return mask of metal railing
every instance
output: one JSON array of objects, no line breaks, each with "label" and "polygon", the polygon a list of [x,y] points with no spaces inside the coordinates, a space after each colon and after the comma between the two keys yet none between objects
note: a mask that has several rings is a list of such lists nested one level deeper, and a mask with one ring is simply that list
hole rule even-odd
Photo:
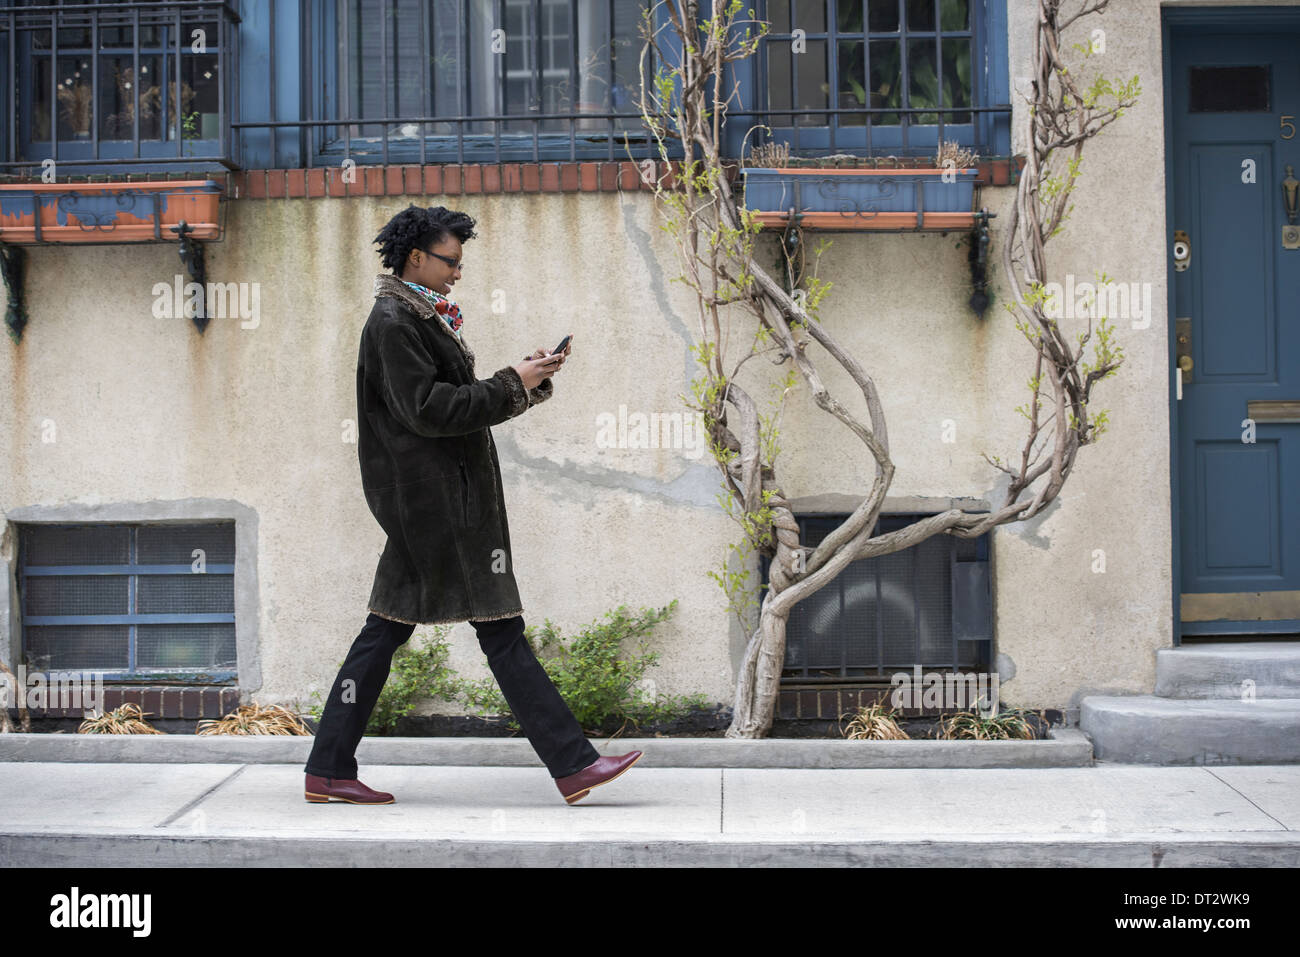
[{"label": "metal railing", "polygon": [[[945,125],[970,126],[975,133],[968,141],[964,140],[960,144],[985,158],[996,149],[993,142],[996,132],[983,137],[980,123],[962,124],[944,123],[944,114],[969,114],[1011,117],[1012,107],[1008,104],[982,107],[969,106],[951,107],[849,107],[812,109],[770,108],[763,110],[727,110],[727,120],[742,116],[757,117],[770,128],[773,116],[825,116],[828,122],[824,125],[809,125],[796,123],[787,128],[792,131],[791,156],[811,156],[853,151],[868,157],[879,155],[872,141],[874,124],[872,118],[878,115],[898,115],[903,122],[879,126],[884,129],[900,129],[902,144],[885,146],[889,154],[904,157],[933,154],[934,144],[913,145],[908,141],[913,130],[937,128],[937,140],[943,142]],[[849,150],[836,150],[836,132],[846,138],[860,131],[865,133],[865,146],[852,145]],[[799,143],[801,131],[808,134],[825,134],[829,140],[828,147],[805,147]],[[938,124],[913,124],[909,118],[917,114],[937,114]],[[866,123],[861,126],[840,124],[841,116],[866,116]],[[759,136],[753,144],[758,145],[765,141]]]},{"label": "metal railing", "polygon": [[[303,132],[341,126],[346,132],[335,141],[314,148],[309,142],[300,150],[303,168],[337,164],[343,160],[373,157],[376,163],[466,162],[466,141],[474,149],[492,145],[493,158],[471,160],[478,162],[506,162],[524,160],[515,145],[531,140],[531,162],[564,158],[541,154],[554,152],[556,147],[543,148],[540,124],[548,120],[570,120],[567,160],[594,159],[589,150],[579,155],[576,147],[578,135],[573,125],[578,121],[596,119],[640,118],[641,113],[609,112],[507,114],[466,116],[414,116],[317,119],[237,122],[230,125],[238,131],[291,129]],[[618,158],[659,158],[658,146],[647,131],[614,130],[626,136],[602,135],[598,139],[607,146],[608,160],[614,161],[617,142]],[[388,127],[435,124],[458,124],[454,153],[450,146],[437,146],[453,137],[425,135],[393,137]],[[537,121],[532,134],[501,134],[500,124],[521,121]],[[353,136],[350,126],[384,125],[385,129],[376,137]],[[464,124],[494,122],[494,134],[465,134]],[[389,145],[395,138],[410,141],[399,147]],[[277,168],[277,147],[271,156],[270,167]],[[512,142],[503,147],[503,138]],[[431,152],[440,158],[431,161]]]}]

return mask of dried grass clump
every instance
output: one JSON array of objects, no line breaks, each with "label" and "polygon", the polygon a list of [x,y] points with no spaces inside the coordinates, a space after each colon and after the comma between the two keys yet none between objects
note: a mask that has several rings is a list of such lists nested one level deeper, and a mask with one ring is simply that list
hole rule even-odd
[{"label": "dried grass clump", "polygon": [[164,732],[152,727],[144,719],[145,714],[138,704],[128,702],[111,711],[88,718],[78,727],[78,734],[164,734]]},{"label": "dried grass clump", "polygon": [[893,708],[887,710],[881,701],[877,701],[871,705],[849,713],[855,715],[844,731],[844,738],[851,739],[901,740],[909,739],[909,735],[898,725]]},{"label": "dried grass clump", "polygon": [[219,719],[206,719],[199,722],[196,733],[202,735],[232,734],[253,735],[308,735],[312,734],[295,714],[277,705],[261,707],[255,703],[241,706],[235,711]]},{"label": "dried grass clump", "polygon": [[752,148],[749,155],[748,166],[755,168],[787,168],[790,160],[790,147],[788,143],[778,143],[768,142]]},{"label": "dried grass clump", "polygon": [[941,141],[938,146],[935,158],[936,168],[943,169],[948,167],[951,160],[951,168],[958,169],[964,169],[971,168],[979,159],[978,154],[954,142]]}]

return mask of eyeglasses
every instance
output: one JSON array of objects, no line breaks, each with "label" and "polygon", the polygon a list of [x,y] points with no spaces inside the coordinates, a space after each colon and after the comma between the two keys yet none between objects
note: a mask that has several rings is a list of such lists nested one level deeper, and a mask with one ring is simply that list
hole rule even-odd
[{"label": "eyeglasses", "polygon": [[453,268],[458,270],[462,268],[464,262],[458,262],[448,257],[436,253],[429,250],[423,250],[426,254],[441,260]]}]

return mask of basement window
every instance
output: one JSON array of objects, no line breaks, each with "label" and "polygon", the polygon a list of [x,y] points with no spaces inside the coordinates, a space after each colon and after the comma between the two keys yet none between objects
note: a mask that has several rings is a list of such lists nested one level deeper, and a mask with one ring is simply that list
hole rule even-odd
[{"label": "basement window", "polygon": [[101,671],[105,681],[166,678],[216,682],[236,679],[234,586],[235,522],[167,523],[19,523],[18,583],[23,659],[31,670]]},{"label": "basement window", "polygon": [[[989,537],[987,533],[973,540],[940,534],[904,551],[849,563],[834,581],[795,606],[789,617],[782,682],[802,685],[817,684],[888,685],[893,673],[914,669],[943,672],[988,671],[991,657],[992,625]],[[849,514],[797,514],[802,544],[814,547],[848,518]],[[900,529],[927,515],[915,512],[880,515],[874,535]],[[770,562],[764,555],[760,561],[763,585],[760,601],[765,597]]]}]

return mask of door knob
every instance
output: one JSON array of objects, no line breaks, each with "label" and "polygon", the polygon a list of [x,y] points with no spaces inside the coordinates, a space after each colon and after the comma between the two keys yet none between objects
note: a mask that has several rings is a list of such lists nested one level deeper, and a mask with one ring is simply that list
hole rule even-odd
[{"label": "door knob", "polygon": [[1174,237],[1173,254],[1175,266],[1175,271],[1180,272],[1184,271],[1189,267],[1191,252],[1190,238],[1185,230],[1175,230]]}]

